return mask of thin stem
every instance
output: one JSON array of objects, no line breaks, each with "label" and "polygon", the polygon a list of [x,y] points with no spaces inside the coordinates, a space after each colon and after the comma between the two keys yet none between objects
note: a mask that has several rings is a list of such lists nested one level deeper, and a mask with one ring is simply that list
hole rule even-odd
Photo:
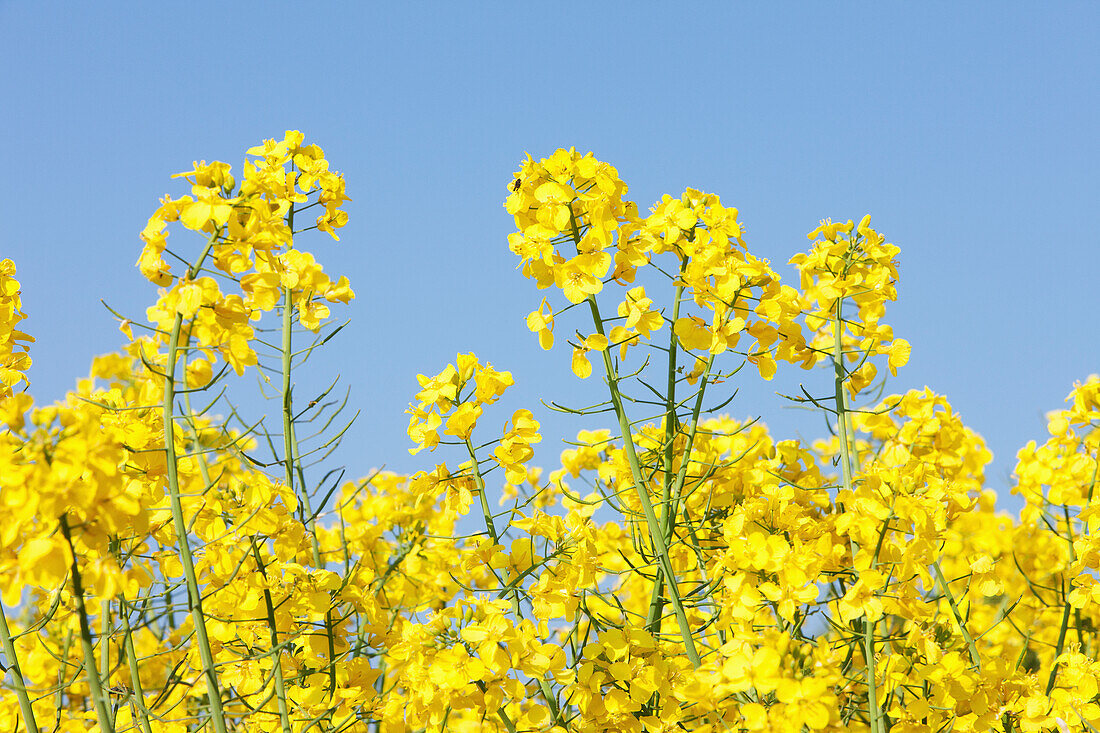
[{"label": "thin stem", "polygon": [[[933,570],[947,600],[963,637],[967,644],[971,661],[980,672],[981,669],[980,658],[974,641],[965,624],[958,606],[944,576],[940,563],[937,559],[932,564]],[[1063,637],[1064,639],[1065,626],[1063,622]]]},{"label": "thin stem", "polygon": [[104,640],[100,656],[100,677],[105,680],[109,679],[110,667],[110,648],[106,642],[111,636],[110,609],[110,604],[109,600],[103,600],[100,604],[100,638]]},{"label": "thin stem", "polygon": [[[668,355],[664,448],[663,457],[662,512],[660,523],[664,528],[666,543],[670,542],[673,535],[677,513],[672,505],[672,495],[674,455],[674,444],[677,431],[677,424],[675,393],[678,344],[674,326],[679,317],[679,312],[684,285],[680,282],[675,289],[670,329],[670,339]],[[646,625],[650,633],[656,633],[659,629],[664,607],[663,590],[664,580],[662,572],[659,567],[656,580],[653,585]],[[681,260],[680,275],[682,276],[689,260],[685,256]],[[686,454],[684,464],[688,463]]]},{"label": "thin stem", "polygon": [[475,483],[477,487],[486,527],[488,533],[494,545],[499,544],[499,537],[491,511],[487,500],[485,482],[480,470],[474,447],[469,437],[466,437],[465,443],[473,468]]},{"label": "thin stem", "polygon": [[282,318],[282,342],[281,347],[282,381],[281,388],[284,449],[284,469],[285,481],[289,489],[294,490],[294,469],[292,423],[293,418],[292,403],[291,377],[292,327],[293,304],[291,287],[284,287],[284,300]]},{"label": "thin stem", "polygon": [[[487,502],[485,484],[471,439],[467,437],[465,442],[472,464],[475,481],[477,486],[486,526],[494,545],[499,544],[499,538],[492,515]],[[538,682],[543,696],[550,708],[554,723],[558,724],[560,720],[560,712],[557,699],[545,678],[539,677]],[[511,594],[511,608],[517,619],[522,620],[523,616],[518,597],[518,589]],[[502,707],[500,712],[503,720],[507,719]],[[498,576],[498,581],[504,584]]]},{"label": "thin stem", "polygon": [[[202,593],[198,581],[188,537],[188,528],[183,511],[178,472],[178,458],[175,443],[174,426],[175,376],[183,316],[177,311],[169,337],[167,360],[164,382],[163,419],[167,474],[171,514],[179,544],[180,558],[187,586],[189,611],[192,617],[199,654],[208,688],[213,724],[216,733],[227,733],[221,699],[221,694],[202,607]],[[195,275],[220,233],[215,229],[201,255],[189,273],[189,278]]]},{"label": "thin stem", "polygon": [[2,604],[0,604],[0,645],[8,662],[8,667],[11,671],[11,676],[25,726],[28,731],[35,732],[39,730],[28,693],[25,681],[16,652],[5,613]]},{"label": "thin stem", "polygon": [[[499,544],[499,538],[485,495],[485,483],[479,469],[478,464],[471,441],[467,436],[465,443],[471,456],[471,460],[484,514],[487,529],[494,544]],[[516,733],[515,725],[508,715],[503,706],[497,709],[497,714],[509,733]],[[487,690],[487,686],[480,680],[475,680],[476,684],[484,694]],[[515,594],[512,594],[512,601],[513,611],[518,612],[518,602]],[[546,694],[545,680],[540,680],[544,695]]]},{"label": "thin stem", "polygon": [[[1069,624],[1069,618],[1072,604],[1067,601],[1065,578],[1061,582],[1061,601],[1063,605],[1063,614],[1060,624],[1059,633],[1054,652],[1054,662],[1046,686],[1046,695],[1049,696],[1054,687],[1061,664],[1057,660],[1063,652]],[[1067,504],[1062,506],[1065,515],[1068,539],[1067,539],[1070,555],[1068,564],[1072,564],[1075,559],[1075,552],[1073,542],[1072,522]]]},{"label": "thin stem", "polygon": [[[274,681],[281,726],[283,733],[291,733],[291,728],[287,706],[284,676],[282,668],[277,626],[272,597],[269,589],[265,587],[263,592],[270,635],[270,640],[272,651],[272,658],[274,669]],[[266,568],[262,560],[255,537],[251,537],[251,549],[258,568],[266,581],[267,577]]]},{"label": "thin stem", "polygon": [[[304,473],[300,465],[294,422],[293,399],[291,381],[293,354],[292,346],[293,310],[292,288],[284,286],[284,301],[282,317],[282,334],[281,351],[282,383],[281,387],[284,446],[284,473],[287,486],[294,491],[296,472],[298,477],[298,489],[295,493],[301,504],[310,534],[314,566],[320,570],[324,567],[316,534],[315,521],[304,479]],[[328,669],[330,698],[334,695],[337,687],[332,616],[331,609],[326,612],[326,632],[329,650]],[[288,215],[288,223],[293,227],[293,208]]]},{"label": "thin stem", "polygon": [[[601,352],[613,408],[617,416],[624,447],[631,470],[633,485],[644,513],[651,540],[658,556],[659,565],[665,577],[687,656],[695,668],[701,667],[701,659],[696,648],[692,631],[681,598],[676,576],[670,558],[663,530],[651,502],[633,441],[633,436],[618,385],[618,377],[608,349]],[[587,297],[596,332],[606,337],[604,325],[594,294]],[[570,211],[574,243],[579,246],[581,237],[575,213]]]},{"label": "thin stem", "polygon": [[[848,411],[845,390],[846,373],[843,363],[843,348],[842,344],[843,328],[841,316],[843,303],[843,297],[836,300],[836,311],[834,319],[834,352],[832,356],[834,368],[835,403],[840,444],[843,485],[844,491],[851,493],[854,487],[852,461],[852,450]],[[875,663],[875,643],[874,636],[875,624],[865,614],[862,621],[862,644],[866,667],[867,701],[871,733],[884,733],[881,705],[877,701],[877,685]],[[856,558],[857,547],[853,540],[853,563]]]},{"label": "thin stem", "polygon": [[62,515],[59,519],[61,530],[69,546],[72,558],[71,567],[71,576],[74,602],[77,609],[84,659],[84,667],[87,674],[87,681],[100,728],[105,733],[114,733],[113,721],[109,712],[107,694],[101,683],[96,664],[93,639],[84,600],[84,592],[76,553],[66,515]]},{"label": "thin stem", "polygon": [[133,643],[132,632],[125,606],[125,598],[119,595],[120,618],[123,626],[124,637],[123,641],[124,649],[130,673],[131,687],[133,694],[137,701],[136,705],[139,713],[139,723],[143,733],[153,733],[145,704],[144,690],[140,678],[138,661],[135,648]]},{"label": "thin stem", "polygon": [[[697,669],[701,664],[701,659],[696,648],[691,628],[681,598],[675,573],[673,569],[663,531],[648,493],[637,455],[629,422],[618,386],[618,377],[607,349],[602,352],[606,378],[614,410],[618,419],[620,431],[631,472],[634,488],[645,517],[651,540],[658,556],[659,565],[667,581],[667,586],[688,658]],[[588,300],[597,332],[602,335],[607,335],[594,296],[589,296]]]},{"label": "thin stem", "polygon": [[[265,586],[263,590],[267,611],[267,618],[271,640],[275,691],[280,714],[280,722],[283,733],[291,733],[291,729],[288,710],[286,704],[285,679],[281,661],[281,655],[270,590]],[[212,483],[205,456],[201,452],[194,456],[205,485],[211,487]],[[251,545],[258,568],[265,579],[267,579],[266,568],[259,555],[255,535],[251,539]],[[197,446],[199,443],[199,434],[194,422],[190,423],[192,438]],[[184,403],[188,415],[193,415],[189,395],[184,394]]]}]

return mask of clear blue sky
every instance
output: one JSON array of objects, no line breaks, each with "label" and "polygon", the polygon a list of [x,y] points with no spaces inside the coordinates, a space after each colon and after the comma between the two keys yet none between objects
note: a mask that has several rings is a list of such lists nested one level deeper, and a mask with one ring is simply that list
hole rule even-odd
[{"label": "clear blue sky", "polygon": [[[540,157],[573,145],[615,165],[643,210],[664,194],[701,187],[740,209],[750,247],[796,283],[788,258],[808,245],[805,235],[821,218],[848,219],[872,213],[874,226],[901,248],[901,298],[886,317],[913,346],[913,358],[890,388],[930,387],[946,395],[996,453],[987,484],[1005,495],[1018,447],[1045,435],[1043,413],[1060,407],[1073,382],[1099,370],[1097,205],[1100,200],[1099,6],[1092,3],[817,3],[811,4],[501,3],[0,3],[0,125],[8,174],[0,186],[1,256],[16,259],[33,345],[32,391],[41,402],[57,399],[87,371],[92,355],[117,349],[122,337],[98,299],[139,317],[155,294],[136,269],[140,230],[162,194],[186,192],[171,176],[199,159],[228,161],[239,172],[244,149],[294,128],[322,147],[347,180],[350,221],[338,246],[321,235],[305,243],[330,272],[349,276],[359,296],[347,310],[353,323],[329,350],[317,378],[340,370],[362,415],[340,457],[354,477],[381,465],[405,472],[457,457],[444,452],[409,457],[403,412],[416,388],[415,373],[433,373],[460,351],[471,351],[516,375],[513,398],[483,420],[495,432],[516,406],[531,406],[547,428],[538,462],[553,468],[562,437],[588,424],[546,415],[537,398],[582,403],[602,387],[571,376],[567,349],[544,354],[523,321],[543,296],[517,273],[505,239],[514,226],[502,207],[506,186],[525,151]],[[750,377],[729,410],[739,417],[761,414],[779,437],[822,435],[823,424],[781,407],[773,392],[829,383],[827,374],[793,371],[769,384]]]}]

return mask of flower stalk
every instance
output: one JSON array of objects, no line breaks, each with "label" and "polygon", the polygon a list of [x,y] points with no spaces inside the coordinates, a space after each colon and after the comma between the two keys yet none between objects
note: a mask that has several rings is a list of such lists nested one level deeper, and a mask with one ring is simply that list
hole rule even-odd
[{"label": "flower stalk", "polygon": [[[175,425],[176,370],[181,343],[183,315],[177,312],[169,335],[166,370],[164,375],[162,413],[171,517],[176,531],[180,560],[186,581],[189,612],[193,621],[196,639],[211,708],[211,721],[216,733],[227,733],[221,698],[221,692],[202,605],[202,590],[198,582],[188,535],[188,526],[183,510],[178,470],[178,458],[175,442]],[[194,279],[219,235],[216,228],[202,253],[188,272],[188,279]]]},{"label": "flower stalk", "polygon": [[27,689],[26,682],[13,641],[7,619],[6,613],[0,603],[0,646],[8,663],[8,667],[24,723],[28,731],[39,731]]}]

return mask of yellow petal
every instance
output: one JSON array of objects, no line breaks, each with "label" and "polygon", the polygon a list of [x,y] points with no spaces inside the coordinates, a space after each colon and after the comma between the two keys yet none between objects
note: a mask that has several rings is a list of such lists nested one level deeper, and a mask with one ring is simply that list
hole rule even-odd
[{"label": "yellow petal", "polygon": [[592,372],[592,367],[586,355],[587,351],[584,349],[574,349],[572,360],[572,371],[579,377],[583,379],[588,378]]},{"label": "yellow petal", "polygon": [[585,344],[589,350],[602,351],[606,349],[608,345],[608,340],[606,336],[602,334],[593,334],[585,338]]},{"label": "yellow petal", "polygon": [[540,347],[544,350],[550,350],[554,343],[554,335],[552,331],[548,330],[543,330],[538,333]]}]

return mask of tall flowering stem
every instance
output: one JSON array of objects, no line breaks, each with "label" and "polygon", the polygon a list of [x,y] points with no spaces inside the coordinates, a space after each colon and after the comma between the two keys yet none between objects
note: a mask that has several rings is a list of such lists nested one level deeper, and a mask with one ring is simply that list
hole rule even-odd
[{"label": "tall flowering stem", "polygon": [[[192,618],[204,677],[207,684],[212,723],[216,733],[227,733],[227,729],[222,704],[220,687],[212,652],[202,604],[202,590],[198,582],[188,535],[188,526],[183,510],[178,471],[178,457],[175,444],[175,419],[176,369],[181,345],[182,313],[177,312],[174,317],[168,342],[162,411],[171,514],[176,533],[182,567],[186,581],[189,612]],[[188,271],[188,280],[194,279],[221,232],[216,227],[201,254]]]},{"label": "tall flowering stem", "polygon": [[[286,683],[282,666],[278,628],[271,594],[268,588],[263,589],[266,616],[269,629],[274,677],[275,694],[277,701],[281,729],[282,733],[291,733],[292,729],[290,722],[287,701]],[[254,560],[263,577],[267,579],[267,569],[261,556],[255,537],[251,542],[251,548]]]},{"label": "tall flowering stem", "polygon": [[[872,733],[882,733],[890,725],[887,715],[890,697],[879,700],[880,676],[876,660],[876,628],[883,615],[882,589],[889,585],[894,569],[884,575],[877,568],[896,500],[888,497],[890,483],[877,476],[863,476],[864,466],[858,466],[852,412],[848,400],[873,381],[876,367],[868,360],[878,354],[888,355],[891,372],[908,359],[908,343],[900,339],[891,343],[892,329],[879,323],[885,301],[895,299],[896,264],[892,259],[898,250],[869,226],[870,217],[865,217],[856,229],[852,221],[837,223],[826,220],[807,236],[813,241],[820,236],[810,253],[797,255],[791,261],[799,267],[805,292],[806,321],[816,333],[816,354],[826,356],[832,367],[834,392],[832,409],[824,408],[836,416],[836,433],[841,474],[840,496],[836,502],[842,534],[847,536],[848,549],[859,579],[840,601],[838,609],[841,620],[851,623],[858,632],[858,644],[853,643],[848,657],[849,661],[858,646],[864,660],[867,716]],[[849,302],[859,307],[859,319],[846,320],[843,309]],[[882,524],[877,536],[867,531],[867,518]],[[860,365],[850,372],[845,366],[845,360],[858,360]],[[908,479],[892,480],[904,484]],[[856,469],[862,472],[857,482]]]},{"label": "tall flowering stem", "polygon": [[[471,438],[466,437],[464,441],[472,468],[487,531],[494,545],[498,545],[500,539],[493,516],[488,504],[486,492],[486,486]],[[552,718],[556,723],[559,719],[560,712],[557,700],[549,684],[544,677],[539,677],[538,683],[544,699],[550,708]],[[523,618],[518,592],[514,590],[509,594],[512,611],[518,620]],[[501,708],[499,716],[509,730],[514,730],[512,724],[505,711]]]},{"label": "tall flowering stem", "polygon": [[139,710],[139,725],[142,733],[153,733],[148,711],[145,706],[145,693],[140,676],[140,667],[133,639],[133,631],[130,625],[124,597],[120,596],[119,601],[120,611],[119,615],[122,623],[124,637],[123,641],[127,664],[130,672],[130,682],[135,699],[135,703]]},{"label": "tall flowering stem", "polygon": [[[294,305],[292,287],[283,287],[282,336],[280,356],[281,362],[281,407],[284,443],[284,481],[293,492],[296,482],[298,486],[297,495],[307,521],[314,565],[318,569],[324,569],[315,523],[315,516],[310,502],[299,455],[299,448],[296,436],[291,377],[293,366],[292,338]],[[335,693],[337,684],[332,612],[330,608],[326,613],[325,627],[329,653],[328,670],[330,695]],[[288,228],[293,229],[293,207],[288,214]]]},{"label": "tall flowering stem", "polygon": [[[643,478],[628,418],[619,389],[619,378],[608,350],[602,350],[603,365],[613,407],[618,421],[620,434],[629,464],[636,494],[641,505],[650,537],[656,552],[661,573],[666,580],[670,598],[679,628],[685,651],[692,664],[697,668],[702,663],[680,593],[676,574],[671,562],[663,527],[657,516]],[[606,337],[606,331],[594,296],[590,296],[588,300],[596,333]]]},{"label": "tall flowering stem", "polygon": [[[676,523],[676,503],[671,495],[674,479],[673,465],[674,459],[674,443],[677,432],[677,404],[675,400],[677,353],[678,341],[674,330],[670,329],[668,355],[663,466],[664,479],[662,483],[662,515],[660,523],[663,528],[666,544],[671,541]],[[664,574],[663,569],[658,572],[652,591],[646,626],[652,633],[659,629],[664,603],[663,594]],[[676,287],[673,302],[671,321],[674,325],[679,318],[680,308],[684,287],[682,280]],[[681,258],[680,277],[682,278],[687,265],[687,258]],[[683,466],[687,467],[688,461],[683,461]]]},{"label": "tall flowering stem", "polygon": [[[667,581],[669,593],[686,654],[694,667],[699,667],[702,662],[695,645],[694,635],[681,598],[676,575],[669,557],[668,546],[662,525],[657,516],[643,478],[630,424],[619,388],[619,378],[608,349],[604,348],[601,352],[605,375],[613,407],[618,421],[620,433],[629,464],[634,488],[644,514],[648,531],[658,559],[660,572],[657,583],[662,577]],[[596,333],[606,341],[608,336],[594,292],[586,297]],[[582,239],[576,215],[570,203],[569,214],[574,245],[580,253]]]},{"label": "tall flowering stem", "polygon": [[[854,487],[853,468],[853,449],[851,439],[851,426],[845,388],[848,376],[843,363],[844,356],[842,306],[844,298],[837,298],[834,325],[834,341],[832,357],[834,370],[835,406],[837,418],[837,431],[840,446],[843,489],[846,493],[851,493]],[[865,660],[868,714],[872,733],[884,733],[882,710],[877,698],[877,687],[875,663],[875,622],[865,615],[861,621],[863,655]],[[852,548],[853,559],[859,550],[854,541]]]}]

